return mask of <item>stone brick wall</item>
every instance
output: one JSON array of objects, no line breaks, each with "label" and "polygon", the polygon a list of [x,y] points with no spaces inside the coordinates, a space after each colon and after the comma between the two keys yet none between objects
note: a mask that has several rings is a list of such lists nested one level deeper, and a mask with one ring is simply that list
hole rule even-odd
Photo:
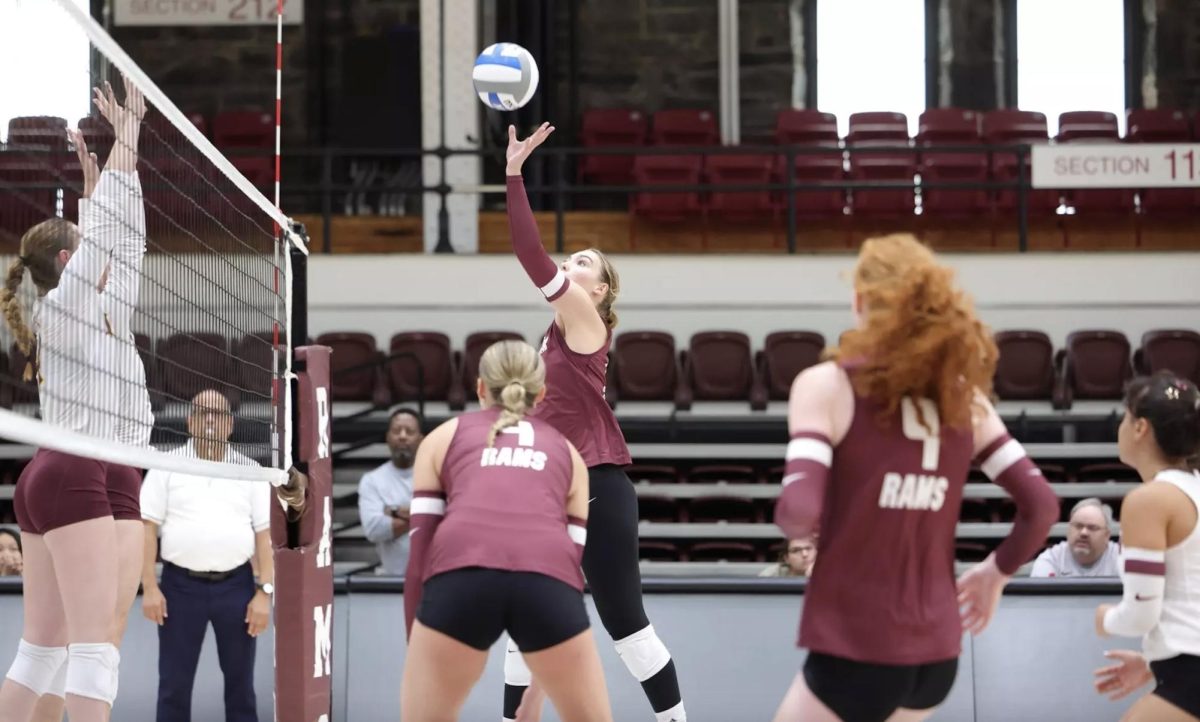
[{"label": "stone brick wall", "polygon": [[1193,0],[1157,0],[1157,26],[1156,81],[1159,106],[1169,108],[1200,109],[1200,4]]}]

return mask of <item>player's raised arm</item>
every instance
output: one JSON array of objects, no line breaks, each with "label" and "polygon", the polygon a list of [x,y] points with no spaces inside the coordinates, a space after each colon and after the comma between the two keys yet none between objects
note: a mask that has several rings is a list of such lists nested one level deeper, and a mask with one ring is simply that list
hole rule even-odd
[{"label": "player's raised arm", "polygon": [[510,125],[506,167],[507,209],[513,250],[529,278],[562,317],[564,326],[574,331],[583,330],[589,337],[594,336],[602,342],[607,333],[607,329],[597,313],[594,301],[583,288],[573,284],[545,250],[528,199],[521,174],[523,164],[530,154],[554,132],[554,127],[545,122],[525,140],[518,140],[515,128]]}]

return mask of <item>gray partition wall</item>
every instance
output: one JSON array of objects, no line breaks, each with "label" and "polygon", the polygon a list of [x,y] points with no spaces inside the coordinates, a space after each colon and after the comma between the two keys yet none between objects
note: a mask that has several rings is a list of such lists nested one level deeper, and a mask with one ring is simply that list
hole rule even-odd
[{"label": "gray partition wall", "polygon": [[[990,628],[979,638],[965,637],[955,689],[934,720],[1097,722],[1118,719],[1133,700],[1113,703],[1093,692],[1092,671],[1106,663],[1103,650],[1117,647],[1136,648],[1137,639],[1099,639],[1092,628],[1095,605],[1114,601],[1120,589],[1113,583],[1017,580],[1006,595]],[[804,657],[795,646],[803,584],[787,580],[647,580],[646,606],[650,617],[675,658],[691,722],[769,721]],[[398,719],[399,682],[406,649],[400,583],[388,580],[352,578],[338,581],[334,630],[334,722],[379,722]],[[136,605],[123,646],[120,693],[112,719],[133,722],[154,721],[157,674],[157,632],[140,614],[140,604]],[[589,604],[616,721],[653,719],[641,690],[620,662]],[[503,652],[494,648],[484,676],[465,704],[461,718],[465,722],[493,722],[501,717]],[[223,720],[221,678],[211,634],[202,655],[193,700],[195,722]],[[22,599],[18,582],[4,579],[0,589],[0,666],[5,670],[19,640]],[[272,634],[261,637],[255,671],[261,721],[272,720]],[[549,705],[543,720],[559,720]]]}]

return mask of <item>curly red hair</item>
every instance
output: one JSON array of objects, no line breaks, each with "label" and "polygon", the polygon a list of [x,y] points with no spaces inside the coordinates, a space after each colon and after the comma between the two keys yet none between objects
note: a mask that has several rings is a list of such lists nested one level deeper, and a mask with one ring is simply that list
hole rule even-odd
[{"label": "curly red hair", "polygon": [[969,429],[975,388],[990,396],[998,353],[990,331],[976,316],[971,299],[955,285],[953,271],[939,262],[934,253],[910,234],[894,234],[864,241],[854,273],[854,286],[859,299],[861,321],[858,328],[846,332],[830,355],[837,360],[854,360],[851,378],[856,392],[883,405],[887,416],[895,413],[903,397],[927,398],[935,402],[942,425]]}]

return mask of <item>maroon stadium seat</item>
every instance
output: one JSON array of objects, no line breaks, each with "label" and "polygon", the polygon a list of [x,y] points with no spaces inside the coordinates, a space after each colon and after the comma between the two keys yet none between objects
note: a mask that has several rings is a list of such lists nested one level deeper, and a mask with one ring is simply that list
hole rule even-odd
[{"label": "maroon stadium seat", "polygon": [[[583,112],[580,145],[591,148],[644,146],[646,142],[647,130],[647,117],[636,109],[590,109]],[[608,184],[629,184],[632,180],[633,155],[586,155],[580,157],[579,172],[580,180]]]},{"label": "maroon stadium seat", "polygon": [[42,146],[54,151],[67,151],[67,121],[63,118],[51,116],[27,116],[13,118],[9,121],[7,143],[11,146]]},{"label": "maroon stadium seat", "polygon": [[632,464],[624,468],[626,474],[633,483],[676,483],[680,481],[680,476],[677,470],[673,466],[661,465]]},{"label": "maroon stadium seat", "polygon": [[786,109],[778,112],[775,129],[775,141],[781,145],[838,145],[839,139],[836,116],[831,113],[808,109]]},{"label": "maroon stadium seat", "polygon": [[[1139,109],[1128,111],[1128,120],[1125,141],[1137,143],[1164,143],[1189,142],[1193,135],[1186,112],[1180,110],[1160,109]],[[1200,205],[1200,196],[1194,188],[1148,188],[1139,190],[1142,212],[1149,215],[1191,213]]]},{"label": "maroon stadium seat", "polygon": [[629,331],[618,336],[613,347],[613,363],[611,367],[616,377],[615,399],[635,401],[674,401],[678,383],[678,364],[674,337],[669,333],[653,331]]},{"label": "maroon stadium seat", "polygon": [[[1009,109],[986,112],[982,118],[983,140],[988,144],[1005,145],[1048,142],[1047,122],[1044,113]],[[1045,215],[1054,214],[1060,203],[1060,194],[1058,190],[1027,191],[1027,206],[1030,213]],[[1015,181],[1018,176],[1018,158],[1016,153],[996,152],[992,154],[992,179],[999,181]],[[1018,207],[1017,190],[998,190],[994,196],[994,202],[998,211],[1010,211]],[[1029,180],[1031,172],[1028,162],[1025,163],[1024,177]]]},{"label": "maroon stadium seat", "polygon": [[916,139],[917,145],[952,144],[976,144],[980,142],[981,134],[981,116],[977,111],[955,108],[926,109],[919,117],[918,132]]},{"label": "maroon stadium seat", "polygon": [[1066,347],[1058,352],[1056,359],[1059,367],[1060,382],[1066,394],[1065,401],[1069,403],[1073,399],[1089,399],[1116,400],[1122,398],[1125,383],[1132,377],[1130,345],[1126,337],[1120,332],[1107,330],[1086,330],[1074,332],[1068,335]]},{"label": "maroon stadium seat", "polygon": [[[1119,142],[1118,122],[1115,114],[1101,111],[1073,111],[1059,114],[1059,131],[1055,140],[1059,143]],[[1106,214],[1131,212],[1134,207],[1134,191],[1124,189],[1085,189],[1067,191],[1068,201],[1078,212],[1088,214],[1102,213]]]},{"label": "maroon stadium seat", "polygon": [[677,399],[681,409],[689,408],[691,400],[728,401],[749,401],[753,409],[766,408],[766,390],[762,385],[752,361],[749,338],[744,333],[733,331],[698,332],[692,336],[684,366],[684,393]]},{"label": "maroon stadium seat", "polygon": [[752,466],[741,464],[708,464],[696,466],[687,472],[687,483],[694,483],[756,483],[760,481],[760,476]]},{"label": "maroon stadium seat", "polygon": [[[233,350],[241,369],[241,383],[247,394],[247,400],[262,401],[272,401],[275,360],[274,332],[265,331],[244,335],[239,341],[235,341]],[[281,336],[278,352],[280,363],[286,351],[284,344],[285,337]]]},{"label": "maroon stadium seat", "polygon": [[[213,142],[218,148],[227,153],[232,164],[259,188],[266,188],[274,182],[275,119],[271,113],[257,111],[226,111],[215,116],[213,122]],[[245,155],[236,152],[257,150],[261,153]]]},{"label": "maroon stadium seat", "polygon": [[690,109],[673,109],[654,112],[651,133],[651,142],[656,145],[677,146],[700,146],[717,145],[720,137],[716,119],[710,111]]},{"label": "maroon stadium seat", "polygon": [[[841,186],[845,178],[843,151],[834,144],[829,154],[798,154],[793,157],[794,177],[796,184],[814,184],[829,185],[830,189],[799,190],[794,194],[797,218],[836,218],[844,215],[846,204],[846,192]],[[786,155],[777,159],[773,174],[773,182],[786,183]],[[781,205],[781,213],[786,209],[785,200]]]},{"label": "maroon stadium seat", "polygon": [[640,521],[673,523],[680,521],[680,506],[676,499],[665,496],[657,496],[639,495],[638,500],[638,517]]},{"label": "maroon stadium seat", "polygon": [[760,561],[759,556],[752,544],[747,542],[735,542],[723,541],[721,542],[701,542],[693,544],[688,553],[688,560],[695,562],[711,562],[715,561],[738,562],[751,562]]},{"label": "maroon stadium seat", "polygon": [[8,252],[16,254],[20,237],[31,227],[54,216],[56,212],[58,182],[54,170],[35,154],[21,150],[0,150],[0,240]]},{"label": "maroon stadium seat", "polygon": [[[705,161],[704,174],[708,183],[715,185],[728,184],[755,185],[765,185],[771,182],[773,160],[771,156],[761,155],[709,155]],[[772,201],[772,194],[769,190],[739,191],[713,189],[709,192],[705,203],[706,211],[711,215],[726,219],[753,220],[772,218],[776,208]]]},{"label": "maroon stadium seat", "polygon": [[1184,111],[1171,109],[1130,109],[1127,116],[1127,128],[1125,138],[1126,142],[1145,143],[1164,143],[1187,142],[1192,139],[1192,132],[1187,115]]},{"label": "maroon stadium seat", "polygon": [[788,398],[792,382],[801,371],[819,362],[821,355],[825,348],[825,339],[820,333],[807,331],[781,331],[768,334],[764,342],[763,350],[756,355],[759,372],[767,389],[769,398],[773,400],[784,400]]},{"label": "maroon stadium seat", "polygon": [[1049,337],[1044,332],[1025,330],[1009,330],[995,333],[995,340],[999,353],[994,382],[994,389],[999,398],[1005,400],[1052,400],[1054,388],[1054,350]]},{"label": "maroon stadium seat", "polygon": [[413,401],[423,397],[423,401],[448,401],[452,408],[462,408],[465,398],[448,337],[440,332],[405,332],[396,334],[390,339],[387,366],[387,376],[393,396],[393,403]]},{"label": "maroon stadium seat", "polygon": [[909,140],[907,118],[903,113],[893,112],[860,112],[850,115],[846,140],[848,144],[856,144],[873,143],[877,145],[887,145],[898,146],[907,145]]},{"label": "maroon stadium seat", "polygon": [[236,409],[241,401],[239,390],[228,380],[237,379],[237,365],[230,353],[229,343],[225,337],[215,333],[200,332],[196,333],[177,333],[159,341],[157,349],[162,377],[162,387],[168,401],[189,402],[201,391],[215,389],[226,396],[232,408]]},{"label": "maroon stadium seat", "polygon": [[[850,179],[857,181],[887,181],[912,183],[917,169],[915,154],[901,151],[867,151],[862,149],[883,146],[892,147],[909,145],[907,122],[904,114],[889,112],[853,113],[849,120],[849,130],[846,139],[849,155]],[[914,209],[915,193],[910,189],[892,189],[870,190],[859,189],[852,192],[852,209],[855,216],[911,216]]]},{"label": "maroon stadium seat", "polygon": [[639,558],[643,560],[654,561],[676,562],[681,561],[682,555],[680,549],[675,543],[667,541],[651,541],[643,540],[639,542]]},{"label": "maroon stadium seat", "polygon": [[[634,159],[633,174],[635,184],[648,186],[659,185],[697,185],[701,182],[702,156],[694,155],[659,156],[639,155]],[[631,204],[631,210],[634,215],[639,215],[658,220],[683,220],[696,216],[701,210],[700,192],[696,191],[684,192],[647,192],[634,194]]]},{"label": "maroon stadium seat", "polygon": [[728,522],[737,523],[756,523],[762,520],[758,507],[752,498],[730,495],[707,495],[694,498],[687,504],[685,511],[687,521],[694,523]]},{"label": "maroon stadium seat", "polygon": [[1146,331],[1141,340],[1141,346],[1135,354],[1134,361],[1138,373],[1150,374],[1163,370],[1168,370],[1180,377],[1188,379],[1200,385],[1200,334],[1193,330],[1176,329]]},{"label": "maroon stadium seat", "polygon": [[923,213],[941,216],[975,216],[989,208],[989,193],[985,188],[961,189],[926,187],[926,183],[985,183],[988,179],[988,167],[986,154],[956,153],[924,153],[921,163]]},{"label": "maroon stadium seat", "polygon": [[512,331],[482,331],[469,334],[465,340],[461,364],[463,388],[467,399],[474,399],[476,395],[476,383],[479,372],[479,362],[484,352],[495,343],[506,340],[514,340],[523,341],[524,337],[519,333]]},{"label": "maroon stadium seat", "polygon": [[362,332],[329,332],[318,336],[316,340],[317,345],[329,346],[332,350],[330,365],[330,391],[333,401],[371,401],[380,406],[387,406],[391,399],[382,380],[382,370],[379,365],[343,374],[343,370],[379,362],[383,359],[373,334]]}]

